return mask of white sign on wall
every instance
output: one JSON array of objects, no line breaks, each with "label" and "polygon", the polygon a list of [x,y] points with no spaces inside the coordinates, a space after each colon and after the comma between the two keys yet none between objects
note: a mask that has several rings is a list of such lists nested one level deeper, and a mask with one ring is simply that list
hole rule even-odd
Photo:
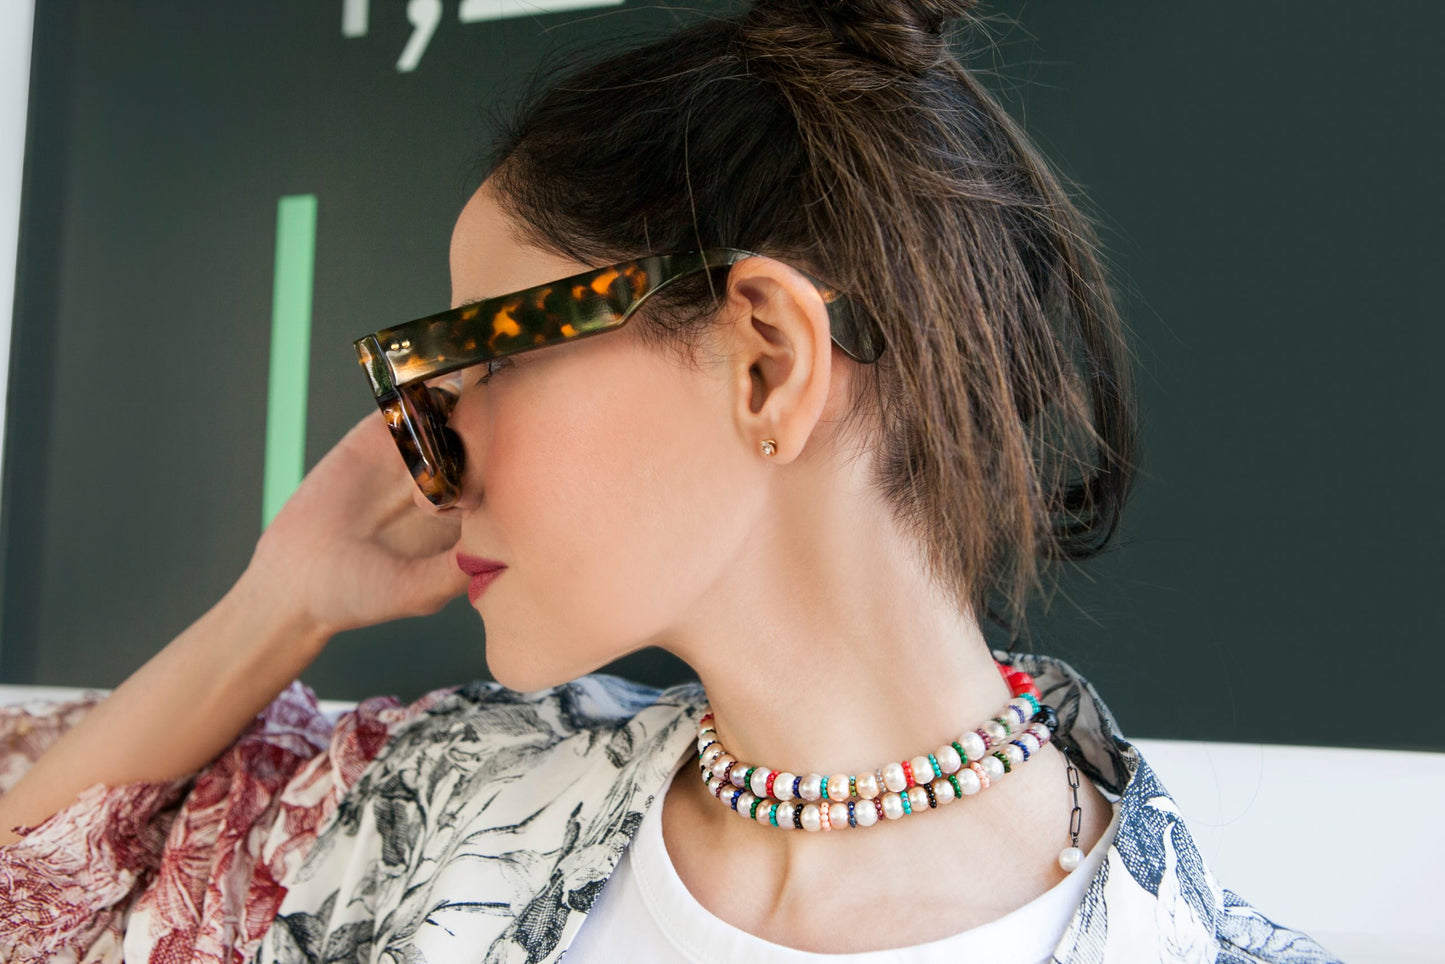
[{"label": "white sign on wall", "polygon": [[[597,7],[622,5],[623,0],[460,0],[457,11],[457,19],[462,25],[513,17],[551,13]],[[397,72],[410,72],[417,68],[428,45],[444,18],[445,6],[442,0],[409,0],[405,8],[405,16],[413,29],[396,63]],[[341,31],[343,36],[349,38],[366,37],[370,26],[370,0],[343,0]]]}]

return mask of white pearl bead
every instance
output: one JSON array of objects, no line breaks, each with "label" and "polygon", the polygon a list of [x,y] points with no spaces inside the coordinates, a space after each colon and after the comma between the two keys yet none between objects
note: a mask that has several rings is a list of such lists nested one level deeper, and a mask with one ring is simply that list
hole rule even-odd
[{"label": "white pearl bead", "polygon": [[724,751],[720,744],[715,743],[701,751],[701,764],[709,769],[713,769],[714,764]]},{"label": "white pearl bead", "polygon": [[806,801],[818,801],[821,796],[821,776],[815,773],[804,777],[799,786],[799,796]]},{"label": "white pearl bead", "polygon": [[751,803],[757,799],[754,795],[747,791],[743,791],[739,796],[737,801],[736,810],[737,814],[746,819],[751,819]]},{"label": "white pearl bead", "polygon": [[927,792],[920,786],[916,785],[906,791],[910,806],[911,811],[915,813],[929,808]]},{"label": "white pearl bead", "polygon": [[791,802],[783,802],[779,804],[777,814],[777,823],[780,829],[795,829],[794,824],[794,814],[796,805]]},{"label": "white pearl bead", "polygon": [[957,772],[962,765],[961,759],[952,745],[946,745],[939,748],[935,753],[935,757],[938,761],[941,769],[945,775]]},{"label": "white pearl bead", "polygon": [[774,802],[764,798],[757,810],[755,819],[759,824],[771,826],[769,816]]},{"label": "white pearl bead", "polygon": [[1009,717],[1011,724],[1017,723],[1014,728],[1016,732],[1019,727],[1025,726],[1028,722],[1032,714],[1032,708],[1027,702],[1021,699],[1016,699],[1009,704],[1010,711],[1013,715]]},{"label": "white pearl bead", "polygon": [[890,820],[894,820],[901,819],[904,815],[901,798],[897,792],[889,792],[884,794],[881,798],[885,817]]},{"label": "white pearl bead", "polygon": [[720,777],[727,767],[730,762],[735,763],[735,758],[731,754],[723,753],[715,762],[712,767],[713,772]]},{"label": "white pearl bead", "polygon": [[908,784],[901,765],[897,763],[889,763],[882,768],[883,781],[888,790],[896,792],[904,790]]},{"label": "white pearl bead", "polygon": [[957,777],[962,791],[964,795],[973,795],[980,791],[981,787],[981,782],[977,774],[970,768],[964,768],[958,772]]},{"label": "white pearl bead", "polygon": [[932,782],[932,786],[934,793],[939,805],[942,806],[954,801],[956,797],[952,784],[945,778],[939,778]]},{"label": "white pearl bead", "polygon": [[1023,744],[1028,751],[1030,757],[1039,750],[1041,745],[1038,739],[1034,736],[1032,732],[1026,732],[1019,737],[1019,742]]},{"label": "white pearl bead", "polygon": [[850,796],[848,774],[833,774],[828,777],[828,796],[831,801],[846,802]]},{"label": "white pearl bead", "polygon": [[747,771],[751,765],[739,762],[733,768],[729,776],[730,781],[736,788],[745,788],[744,782]]},{"label": "white pearl bead", "polygon": [[707,787],[710,793],[714,796],[718,796],[720,790],[723,785],[722,781],[716,777],[712,777],[707,782]]},{"label": "white pearl bead", "polygon": [[931,781],[934,777],[932,765],[927,756],[918,756],[909,761],[915,783],[919,784]]},{"label": "white pearl bead", "polygon": [[803,806],[801,821],[802,826],[805,831],[815,832],[821,830],[821,817],[817,805],[813,803],[808,803]]},{"label": "white pearl bead", "polygon": [[1024,763],[1024,754],[1022,749],[1011,742],[1004,747],[1001,751],[1008,760],[1011,766],[1016,766]]},{"label": "white pearl bead", "polygon": [[1052,735],[1051,731],[1041,723],[1035,723],[1030,726],[1029,730],[1035,737],[1039,741],[1040,745],[1044,745],[1051,741]]},{"label": "white pearl bead", "polygon": [[878,819],[875,807],[871,801],[857,803],[859,804],[855,805],[855,818],[856,822],[859,827],[869,827],[875,824]]},{"label": "white pearl bead", "polygon": [[1084,855],[1081,849],[1073,846],[1063,849],[1058,858],[1059,866],[1066,872],[1072,872],[1078,867],[1082,860]]},{"label": "white pearl bead", "polygon": [[871,772],[856,775],[855,781],[858,794],[863,800],[870,800],[878,796],[880,789],[877,776]]},{"label": "white pearl bead", "polygon": [[982,758],[980,762],[983,769],[991,781],[996,781],[1002,778],[1005,772],[1002,761],[990,754]]},{"label": "white pearl bead", "polygon": [[774,784],[774,796],[778,799],[784,801],[794,799],[793,784],[796,779],[796,775],[787,771],[781,771],[775,779]]},{"label": "white pearl bead", "polygon": [[970,762],[976,760],[984,754],[985,750],[982,740],[977,733],[969,732],[960,736],[959,742]]},{"label": "white pearl bead", "polygon": [[834,830],[844,829],[848,829],[848,809],[845,803],[835,803],[829,804],[829,816],[831,825]]},{"label": "white pearl bead", "polygon": [[990,746],[996,746],[1007,738],[1009,732],[1001,724],[994,720],[990,720],[981,727],[989,739]]},{"label": "white pearl bead", "polygon": [[749,789],[758,797],[764,797],[768,796],[767,789],[767,778],[770,771],[767,768],[759,767],[754,772],[749,782]]}]

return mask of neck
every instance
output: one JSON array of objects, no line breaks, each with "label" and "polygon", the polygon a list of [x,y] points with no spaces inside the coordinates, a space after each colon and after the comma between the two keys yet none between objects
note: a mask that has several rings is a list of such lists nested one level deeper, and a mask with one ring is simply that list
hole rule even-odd
[{"label": "neck", "polygon": [[[997,715],[1011,697],[974,618],[932,589],[915,560],[899,554],[904,541],[885,526],[826,519],[826,510],[813,505],[805,514],[818,523],[805,538],[748,545],[749,565],[729,568],[729,582],[670,647],[696,670],[709,696],[718,738],[729,753],[748,764],[801,775],[856,774],[932,752]],[[688,888],[717,915],[758,935],[820,950],[864,948],[831,942],[826,930],[807,936],[820,879],[864,883],[859,867],[909,880],[907,900],[937,906],[938,937],[998,917],[1063,879],[1055,860],[1068,841],[1069,794],[1062,757],[1050,745],[988,790],[924,814],[826,833],[774,829],[741,818],[706,790],[694,758],[684,765],[669,789],[663,819],[669,854]],[[745,898],[726,889],[739,873],[751,882]],[[874,896],[873,915],[894,898]],[[850,569],[846,560],[867,561]]]},{"label": "neck", "polygon": [[790,658],[785,644],[757,647],[744,658],[735,648],[723,666],[696,666],[712,706],[719,739],[731,754],[751,764],[802,775],[869,772],[880,765],[926,755],[997,714],[1010,696],[976,625],[965,617],[924,619],[914,612],[913,625],[897,625],[875,635],[850,622],[854,632],[841,631],[807,647],[802,660]]}]

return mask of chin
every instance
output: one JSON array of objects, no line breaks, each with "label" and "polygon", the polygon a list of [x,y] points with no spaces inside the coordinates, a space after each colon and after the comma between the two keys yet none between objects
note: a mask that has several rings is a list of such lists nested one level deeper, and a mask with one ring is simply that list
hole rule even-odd
[{"label": "chin", "polygon": [[605,664],[585,665],[555,663],[545,660],[539,660],[505,646],[495,645],[488,639],[486,659],[488,669],[494,680],[513,691],[525,693],[549,688],[571,682]]}]

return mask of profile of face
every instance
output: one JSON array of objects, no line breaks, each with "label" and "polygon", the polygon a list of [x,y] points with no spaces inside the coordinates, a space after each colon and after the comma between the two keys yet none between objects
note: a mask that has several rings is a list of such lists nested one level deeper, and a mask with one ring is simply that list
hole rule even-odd
[{"label": "profile of face", "polygon": [[[452,512],[462,523],[458,552],[500,561],[508,568],[472,602],[486,624],[488,665],[496,679],[516,690],[531,690],[573,679],[646,645],[667,645],[723,596],[730,571],[746,562],[747,540],[765,514],[770,464],[758,454],[759,426],[748,423],[755,393],[747,365],[737,353],[701,350],[696,369],[640,340],[635,322],[618,330],[513,356],[481,382],[486,366],[469,370],[450,424],[464,445],[466,468],[462,494]],[[523,245],[485,183],[467,203],[454,228],[450,253],[453,304],[504,294],[595,268]]]}]

